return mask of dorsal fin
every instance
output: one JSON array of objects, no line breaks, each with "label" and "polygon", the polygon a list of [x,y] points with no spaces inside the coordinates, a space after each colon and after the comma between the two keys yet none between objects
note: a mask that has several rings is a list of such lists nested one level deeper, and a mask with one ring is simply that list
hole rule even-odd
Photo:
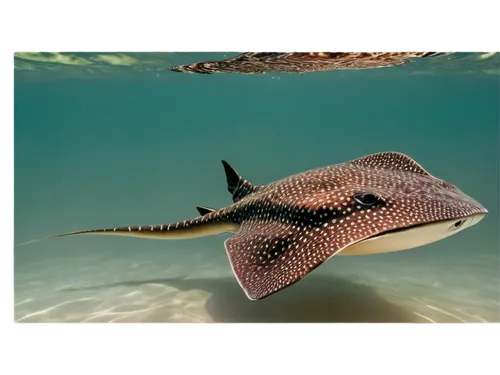
[{"label": "dorsal fin", "polygon": [[198,206],[196,207],[199,213],[203,216],[212,212],[216,211],[216,209],[211,208],[202,206]]},{"label": "dorsal fin", "polygon": [[232,195],[234,203],[240,200],[244,197],[256,191],[261,187],[255,186],[249,182],[245,180],[237,173],[235,169],[230,166],[226,161],[222,160],[222,163],[224,167],[228,186],[228,190]]},{"label": "dorsal fin", "polygon": [[382,152],[380,153],[372,154],[361,158],[350,161],[350,163],[370,167],[390,169],[395,170],[399,170],[422,174],[423,175],[430,175],[424,168],[407,155],[397,152]]}]

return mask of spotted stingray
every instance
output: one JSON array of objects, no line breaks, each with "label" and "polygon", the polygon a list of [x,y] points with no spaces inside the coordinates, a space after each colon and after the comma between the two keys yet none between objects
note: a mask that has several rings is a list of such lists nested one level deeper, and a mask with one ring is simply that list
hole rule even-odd
[{"label": "spotted stingray", "polygon": [[413,59],[440,55],[444,53],[432,52],[385,52],[363,53],[333,53],[329,52],[283,53],[274,52],[272,53],[244,53],[228,59],[220,61],[197,62],[193,64],[169,67],[169,70],[178,72],[208,74],[215,73],[236,73],[253,74],[269,72],[289,72],[296,73],[334,70],[361,69],[387,67],[405,64]]},{"label": "spotted stingray", "polygon": [[227,232],[237,232],[225,242],[225,248],[235,275],[249,299],[261,299],[295,283],[336,254],[352,255],[382,253],[418,247],[452,235],[479,222],[487,212],[483,206],[452,185],[431,175],[407,155],[394,152],[385,152],[370,155],[343,163],[303,172],[263,186],[256,186],[241,177],[227,162],[223,161],[229,190],[234,203],[219,210],[198,206],[201,217],[169,224],[134,226],[92,230],[62,234],[53,237],[84,234],[117,235],[161,239],[174,239],[191,238]]}]

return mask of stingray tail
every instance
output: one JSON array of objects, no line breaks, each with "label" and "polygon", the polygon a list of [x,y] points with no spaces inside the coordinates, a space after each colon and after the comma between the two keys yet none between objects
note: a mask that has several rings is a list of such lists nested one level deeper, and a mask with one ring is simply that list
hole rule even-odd
[{"label": "stingray tail", "polygon": [[204,215],[190,220],[168,224],[136,226],[120,227],[115,228],[86,230],[66,233],[56,235],[33,240],[18,244],[16,247],[21,246],[48,239],[78,235],[107,235],[124,236],[154,239],[185,239],[201,237],[229,232],[233,232],[237,230],[239,226],[227,218],[224,213],[224,209],[211,211]]}]

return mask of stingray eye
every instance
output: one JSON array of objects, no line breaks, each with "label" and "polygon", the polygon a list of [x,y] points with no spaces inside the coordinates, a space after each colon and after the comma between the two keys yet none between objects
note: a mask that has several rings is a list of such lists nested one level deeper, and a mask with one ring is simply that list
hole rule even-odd
[{"label": "stingray eye", "polygon": [[370,206],[377,203],[381,201],[380,197],[372,193],[355,193],[353,197],[356,202],[364,206]]}]

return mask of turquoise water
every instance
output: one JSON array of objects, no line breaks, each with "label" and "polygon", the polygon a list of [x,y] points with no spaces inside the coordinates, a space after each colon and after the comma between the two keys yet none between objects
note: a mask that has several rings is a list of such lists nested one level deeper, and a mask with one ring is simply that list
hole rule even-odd
[{"label": "turquoise water", "polygon": [[416,249],[394,253],[357,257],[334,257],[297,284],[261,301],[249,301],[233,276],[223,245],[226,235],[179,241],[160,241],[122,237],[84,236],[49,240],[15,248],[15,321],[58,322],[287,322],[291,321],[352,322],[495,322],[500,320],[499,189],[500,55],[460,54],[417,61],[406,66],[358,71],[337,71],[301,74],[227,75],[193,75],[164,71],[168,66],[222,58],[232,53],[154,54],[120,55],[72,54],[82,60],[76,66],[23,55],[15,57],[15,244],[58,233],[94,228],[169,223],[197,216],[196,205],[222,207],[231,203],[220,159],[226,160],[246,179],[255,184],[266,184],[289,175],[383,151],[398,151],[409,155],[435,176],[454,184],[490,210],[483,222],[450,238]]}]

